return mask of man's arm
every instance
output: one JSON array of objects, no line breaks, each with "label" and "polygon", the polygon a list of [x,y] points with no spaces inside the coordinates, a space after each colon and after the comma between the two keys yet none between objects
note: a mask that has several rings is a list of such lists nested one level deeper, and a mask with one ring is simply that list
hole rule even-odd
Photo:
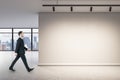
[{"label": "man's arm", "polygon": [[16,49],[15,48],[15,53],[19,53],[18,52],[20,45],[20,40],[17,40]]}]

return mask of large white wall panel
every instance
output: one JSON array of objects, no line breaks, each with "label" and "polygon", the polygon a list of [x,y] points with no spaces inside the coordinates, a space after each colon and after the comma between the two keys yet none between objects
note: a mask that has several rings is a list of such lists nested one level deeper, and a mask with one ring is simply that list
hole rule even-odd
[{"label": "large white wall panel", "polygon": [[39,37],[40,41],[39,45],[40,53],[39,59],[40,65],[120,65],[120,13],[40,13],[39,16],[39,33],[40,31]]}]

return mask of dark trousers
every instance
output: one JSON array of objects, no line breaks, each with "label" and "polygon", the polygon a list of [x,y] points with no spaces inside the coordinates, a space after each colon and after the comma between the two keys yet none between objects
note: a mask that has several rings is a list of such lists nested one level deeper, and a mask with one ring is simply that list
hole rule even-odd
[{"label": "dark trousers", "polygon": [[21,58],[27,70],[29,70],[29,69],[26,58],[25,54],[17,54],[16,58],[14,59],[10,67],[11,68],[13,68],[18,59]]}]

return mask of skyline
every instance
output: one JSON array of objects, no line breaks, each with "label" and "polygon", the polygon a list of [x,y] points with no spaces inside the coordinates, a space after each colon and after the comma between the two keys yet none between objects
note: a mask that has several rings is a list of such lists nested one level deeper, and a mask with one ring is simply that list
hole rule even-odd
[{"label": "skyline", "polygon": [[[12,50],[12,40],[9,36],[9,38],[4,36],[4,38],[3,36],[0,40],[0,50]],[[34,43],[32,46],[33,46],[33,50],[38,50],[38,36],[33,36],[33,42],[32,43]],[[24,44],[27,45],[28,48],[31,49],[31,43],[31,38],[27,36],[25,36],[23,40],[24,40]],[[13,41],[14,43],[14,50],[16,46],[16,41],[17,41],[18,37],[17,40],[16,38],[15,36]],[[7,38],[7,39],[6,40],[6,38]],[[3,41],[4,40],[6,41]]]}]

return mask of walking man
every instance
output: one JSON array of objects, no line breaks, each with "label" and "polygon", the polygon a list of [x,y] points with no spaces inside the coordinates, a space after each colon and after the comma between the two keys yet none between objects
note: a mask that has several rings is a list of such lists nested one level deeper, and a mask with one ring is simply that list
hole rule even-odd
[{"label": "walking man", "polygon": [[24,42],[23,39],[24,35],[23,31],[19,31],[18,33],[19,37],[17,41],[15,52],[16,57],[13,61],[9,68],[9,70],[14,71],[15,71],[13,68],[18,59],[21,58],[28,72],[32,71],[34,68],[29,68],[29,66],[28,66],[25,54],[25,50],[29,50],[24,46]]}]

